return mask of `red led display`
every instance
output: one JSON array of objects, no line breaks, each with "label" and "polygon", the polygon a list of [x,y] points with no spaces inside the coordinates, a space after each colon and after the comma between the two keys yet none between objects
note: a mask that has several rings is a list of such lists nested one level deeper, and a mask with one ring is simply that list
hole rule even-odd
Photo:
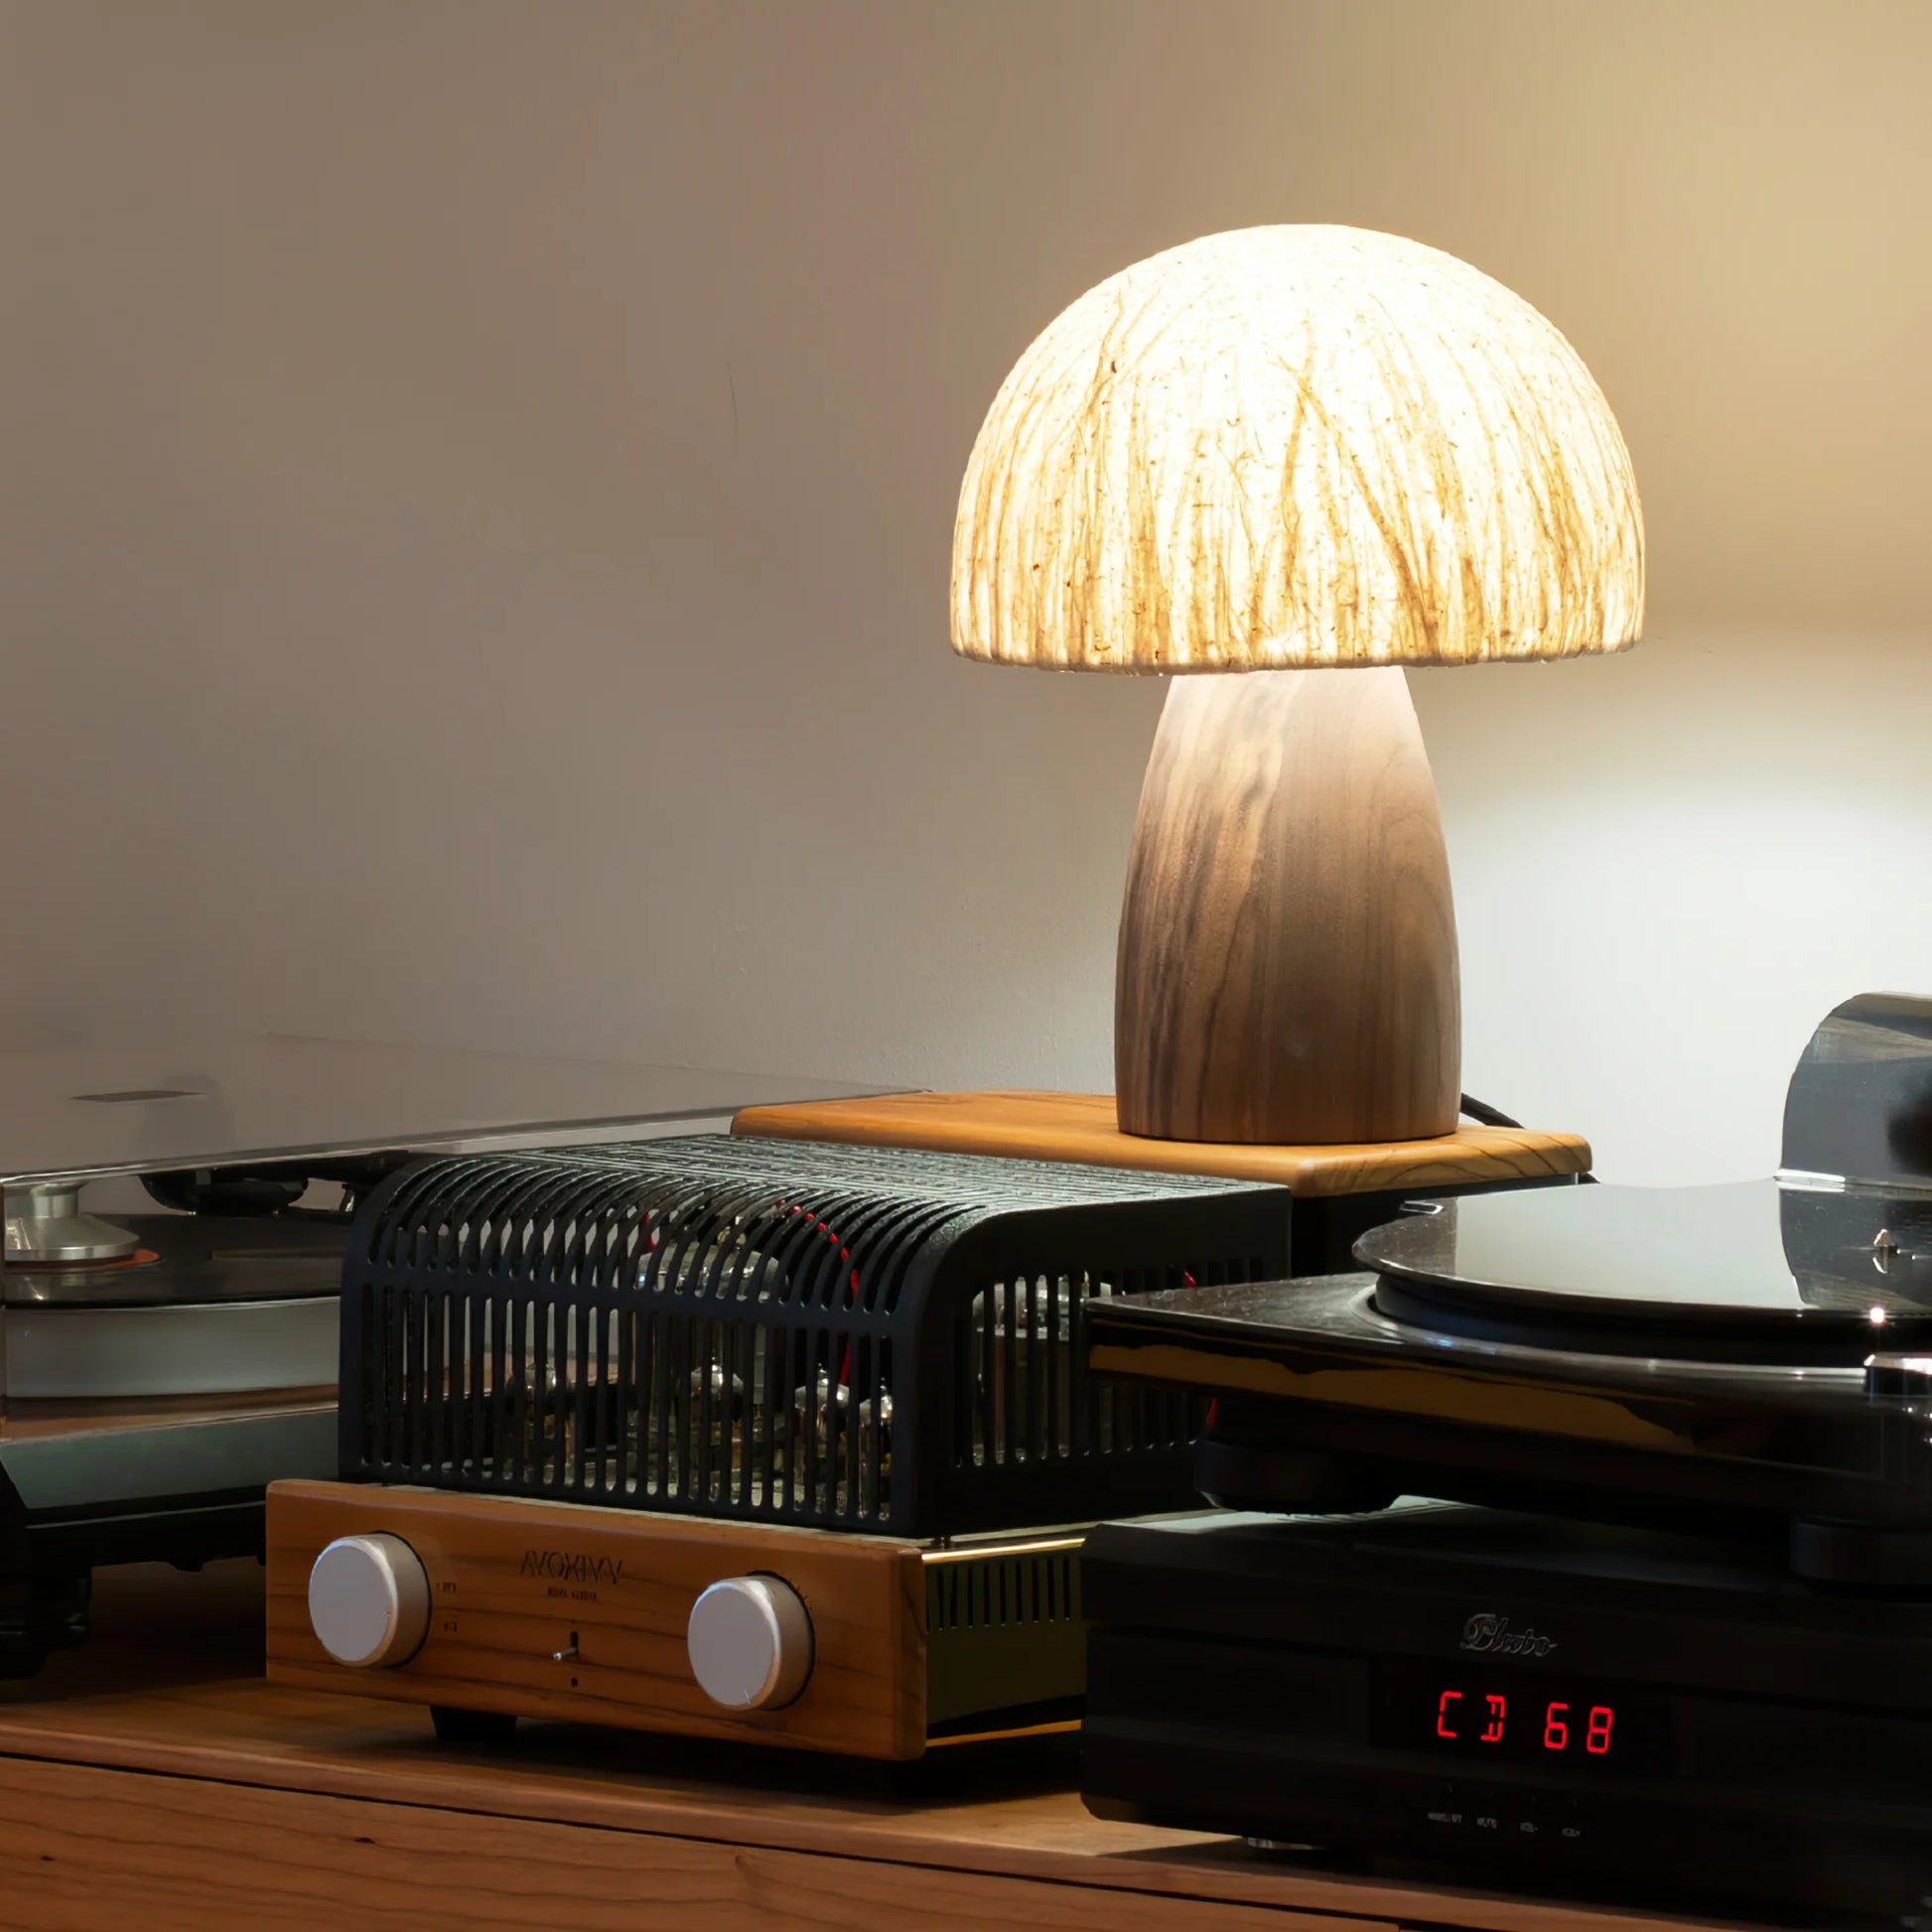
[{"label": "red led display", "polygon": [[[1464,1716],[1455,1708],[1471,1699],[1468,1691],[1445,1688],[1437,1699],[1435,1734],[1450,1741],[1501,1745],[1508,1741],[1508,1700],[1503,1694],[1483,1692],[1474,1700],[1483,1708]],[[1547,1752],[1566,1752],[1579,1740],[1587,1754],[1606,1755],[1611,1751],[1616,1710],[1610,1705],[1589,1705],[1586,1727],[1577,1738],[1569,1700],[1550,1700],[1541,1708],[1541,1746]],[[1462,1726],[1474,1725],[1479,1714],[1482,1718],[1480,1728],[1469,1729]]]},{"label": "red led display", "polygon": [[1667,1751],[1668,1715],[1665,1701],[1649,1692],[1631,1692],[1495,1670],[1450,1674],[1417,1663],[1384,1666],[1378,1673],[1377,1739],[1392,1745],[1423,1748],[1432,1756],[1523,1764],[1601,1765],[1620,1773],[1647,1773],[1662,1767]]}]

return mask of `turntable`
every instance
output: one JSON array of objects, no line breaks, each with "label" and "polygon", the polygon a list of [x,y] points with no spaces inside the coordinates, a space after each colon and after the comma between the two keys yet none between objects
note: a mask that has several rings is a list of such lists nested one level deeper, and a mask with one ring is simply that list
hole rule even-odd
[{"label": "turntable", "polygon": [[1178,1289],[1097,1309],[1091,1327],[1096,1370],[1199,1390],[1219,1398],[1196,1462],[1201,1489],[1232,1506],[1308,1510],[1371,1507],[1402,1494],[1706,1532],[1779,1535],[1795,1574],[1844,1585],[1932,1585],[1932,1001],[1868,995],[1838,1010],[1818,1030],[1790,1083],[1782,1170],[1773,1180],[1681,1190],[1598,1186],[1421,1203],[1355,1245],[1367,1273],[1253,1286]]},{"label": "turntable", "polygon": [[746,1101],[823,1094],[823,1084],[692,1071],[262,1037],[157,1051],[88,1050],[11,1055],[0,1066],[0,1176],[5,1177],[6,1253],[0,1276],[0,1675],[31,1674],[48,1652],[85,1634],[90,1572],[97,1564],[160,1559],[187,1566],[262,1550],[262,1491],[274,1477],[334,1472],[340,1277],[350,1208],[410,1151],[643,1132],[656,1122],[721,1119]]}]

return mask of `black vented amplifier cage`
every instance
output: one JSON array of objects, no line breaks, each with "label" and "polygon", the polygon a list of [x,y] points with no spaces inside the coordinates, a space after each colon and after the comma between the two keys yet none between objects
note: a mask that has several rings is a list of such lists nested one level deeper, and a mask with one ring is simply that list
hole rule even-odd
[{"label": "black vented amplifier cage", "polygon": [[582,1150],[425,1159],[399,1171],[366,1199],[351,1231],[343,1286],[342,1471],[348,1478],[922,1537],[1087,1520],[1194,1505],[1190,1445],[1202,1416],[1195,1398],[1100,1383],[1086,1369],[1082,1313],[1093,1301],[1165,1287],[1271,1279],[1287,1272],[1291,1194],[1282,1186],[932,1153],[705,1136]]}]

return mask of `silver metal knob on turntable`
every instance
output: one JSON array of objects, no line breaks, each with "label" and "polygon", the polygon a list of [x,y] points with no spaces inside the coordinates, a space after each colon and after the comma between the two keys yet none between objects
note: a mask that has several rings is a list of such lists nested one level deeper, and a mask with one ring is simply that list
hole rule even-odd
[{"label": "silver metal knob on turntable", "polygon": [[712,1702],[732,1711],[779,1708],[794,1701],[804,1689],[813,1668],[814,1638],[810,1617],[797,1592],[779,1579],[760,1575],[726,1579],[707,1587],[693,1605],[687,1628],[687,1650],[694,1677]]},{"label": "silver metal knob on turntable", "polygon": [[23,1181],[5,1188],[6,1260],[9,1266],[57,1268],[93,1265],[128,1259],[139,1250],[137,1234],[81,1210],[78,1182]]},{"label": "silver metal knob on turntable", "polygon": [[384,1532],[340,1538],[325,1547],[311,1570],[307,1602],[312,1628],[325,1649],[342,1664],[368,1668],[391,1667],[407,1662],[421,1646],[429,1628],[431,1592],[422,1561],[403,1539]]}]

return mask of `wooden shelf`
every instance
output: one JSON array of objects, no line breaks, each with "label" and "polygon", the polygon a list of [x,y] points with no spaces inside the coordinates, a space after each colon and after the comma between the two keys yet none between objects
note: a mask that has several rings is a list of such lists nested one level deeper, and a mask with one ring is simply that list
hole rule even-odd
[{"label": "wooden shelf", "polygon": [[512,1745],[490,1751],[436,1746],[423,1714],[372,1700],[270,1687],[259,1679],[263,1587],[255,1564],[224,1564],[195,1579],[144,1566],[99,1574],[96,1637],[28,1684],[0,1686],[0,1897],[7,1927],[191,1932],[254,1925],[379,1928],[567,1925],[575,1932],[738,1932],[738,1928],[1079,1928],[1081,1932],[1373,1932],[1398,1926],[1485,1928],[1490,1932],[1664,1932],[1717,1923],[1372,1880],[1268,1861],[1226,1841],[1097,1821],[1078,1804],[1070,1749],[1051,1738],[938,1754],[898,1769],[567,1726],[525,1725]]},{"label": "wooden shelf", "polygon": [[1285,1183],[1300,1197],[1471,1185],[1573,1175],[1588,1171],[1592,1154],[1587,1140],[1570,1133],[1463,1125],[1451,1134],[1428,1140],[1359,1145],[1266,1146],[1152,1140],[1124,1134],[1116,1122],[1112,1095],[990,1089],[977,1092],[919,1093],[748,1108],[734,1117],[735,1134],[1009,1156],[1159,1172],[1221,1175]]}]

